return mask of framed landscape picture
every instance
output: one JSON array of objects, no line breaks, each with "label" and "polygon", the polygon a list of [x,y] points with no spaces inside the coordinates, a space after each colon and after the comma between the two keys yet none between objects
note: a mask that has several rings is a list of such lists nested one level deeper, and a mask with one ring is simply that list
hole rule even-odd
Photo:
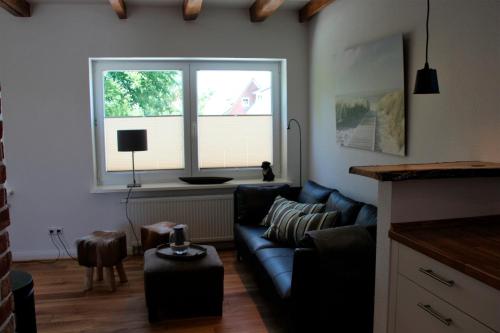
[{"label": "framed landscape picture", "polygon": [[343,53],[335,57],[335,99],[336,133],[337,142],[342,146],[404,156],[406,152],[406,131],[404,81],[403,40],[401,34],[346,49]]}]

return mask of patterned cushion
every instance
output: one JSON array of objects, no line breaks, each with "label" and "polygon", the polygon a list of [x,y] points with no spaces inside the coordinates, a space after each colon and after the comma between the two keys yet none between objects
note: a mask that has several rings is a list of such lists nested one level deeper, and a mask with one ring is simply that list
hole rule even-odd
[{"label": "patterned cushion", "polygon": [[300,203],[293,201],[288,200],[280,196],[277,196],[267,215],[263,219],[260,225],[268,227],[271,225],[271,220],[281,220],[283,214],[287,211],[292,209],[297,210],[304,214],[309,214],[323,212],[326,206],[325,204],[312,204]]},{"label": "patterned cushion", "polygon": [[273,241],[283,243],[292,246],[298,246],[303,238],[306,232],[315,230],[319,230],[334,227],[338,216],[339,216],[336,211],[332,211],[323,213],[303,214],[301,211],[292,209],[283,214],[280,219],[273,219],[271,225],[263,235],[263,237]]}]

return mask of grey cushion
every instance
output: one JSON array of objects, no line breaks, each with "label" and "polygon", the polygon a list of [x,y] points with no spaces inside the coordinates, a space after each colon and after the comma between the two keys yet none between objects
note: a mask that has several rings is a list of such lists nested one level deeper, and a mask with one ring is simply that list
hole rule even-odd
[{"label": "grey cushion", "polygon": [[298,202],[305,203],[325,203],[330,195],[334,190],[320,185],[313,181],[308,180],[304,185],[300,192],[298,199]]},{"label": "grey cushion", "polygon": [[251,253],[255,253],[255,251],[265,248],[278,247],[283,246],[272,241],[266,239],[262,237],[262,236],[267,229],[267,227],[255,226],[248,226],[237,224],[235,226],[235,231],[238,235],[244,242],[248,248]]},{"label": "grey cushion", "polygon": [[358,202],[343,195],[338,191],[333,191],[330,195],[326,204],[326,211],[338,211],[340,214],[339,219],[337,225],[342,226],[350,225],[354,224],[356,217],[363,203]]},{"label": "grey cushion", "polygon": [[263,237],[292,247],[298,246],[307,231],[319,230],[334,227],[338,216],[336,211],[332,212],[318,213],[302,215],[300,211],[294,210],[288,210],[289,214],[284,215],[282,219],[278,220],[273,220],[271,225],[268,230],[264,233]]},{"label": "grey cushion", "polygon": [[268,213],[262,221],[261,225],[269,227],[273,221],[273,220],[280,219],[283,214],[292,209],[300,211],[302,213],[307,214],[323,212],[325,209],[325,205],[320,203],[312,204],[301,203],[289,200],[278,195],[275,200]]},{"label": "grey cushion", "polygon": [[268,275],[272,280],[278,294],[283,300],[291,297],[291,287],[293,267],[294,249],[290,248],[267,248],[256,251],[256,254],[262,266],[266,271]]}]

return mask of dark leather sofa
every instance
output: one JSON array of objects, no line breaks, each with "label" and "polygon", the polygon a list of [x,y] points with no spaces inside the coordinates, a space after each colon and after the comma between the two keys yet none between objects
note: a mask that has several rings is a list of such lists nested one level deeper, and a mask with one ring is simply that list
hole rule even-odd
[{"label": "dark leather sofa", "polygon": [[[377,210],[375,206],[358,202],[343,195],[339,191],[308,181],[303,188],[292,188],[287,185],[277,186],[239,186],[235,192],[235,216],[234,233],[238,259],[248,263],[253,271],[263,293],[279,304],[291,316],[285,325],[288,330],[298,332],[339,332],[360,333],[372,331],[374,288],[376,222]],[[258,225],[267,213],[277,195],[303,203],[326,203],[326,211],[335,210],[341,213],[335,228],[311,232],[303,239],[304,247],[292,248],[270,241],[261,237],[266,228]],[[319,249],[315,244],[315,239],[323,239],[323,244],[327,243],[327,249]]]}]

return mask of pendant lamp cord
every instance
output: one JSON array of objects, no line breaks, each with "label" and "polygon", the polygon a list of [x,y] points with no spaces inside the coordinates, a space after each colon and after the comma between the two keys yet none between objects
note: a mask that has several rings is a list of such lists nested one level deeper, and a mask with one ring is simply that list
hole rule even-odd
[{"label": "pendant lamp cord", "polygon": [[429,36],[429,23],[430,5],[430,0],[427,0],[427,11],[426,28],[426,64],[428,64],[428,54]]}]

